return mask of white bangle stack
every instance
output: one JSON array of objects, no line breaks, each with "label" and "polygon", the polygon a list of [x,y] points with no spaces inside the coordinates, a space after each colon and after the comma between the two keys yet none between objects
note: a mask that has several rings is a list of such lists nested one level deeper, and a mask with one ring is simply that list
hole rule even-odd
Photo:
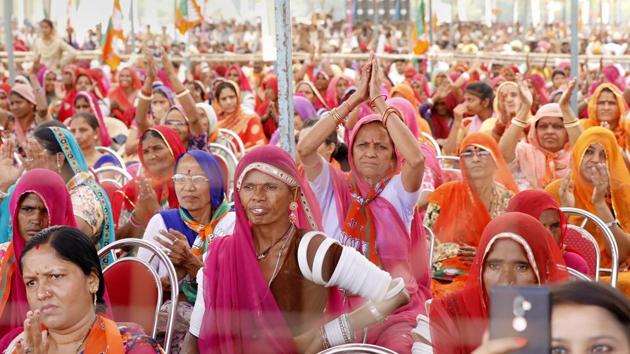
[{"label": "white bangle stack", "polygon": [[350,323],[348,314],[344,314],[324,325],[324,333],[328,344],[332,347],[343,344],[352,343],[355,339],[354,331]]}]

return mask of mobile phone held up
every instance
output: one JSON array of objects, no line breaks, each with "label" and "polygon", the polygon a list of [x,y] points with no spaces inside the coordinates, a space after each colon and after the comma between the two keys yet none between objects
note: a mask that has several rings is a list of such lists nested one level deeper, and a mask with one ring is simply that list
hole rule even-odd
[{"label": "mobile phone held up", "polygon": [[526,338],[528,343],[526,347],[518,351],[513,352],[513,354],[535,354],[550,353],[551,332],[550,325],[551,310],[550,305],[550,289],[542,287],[495,287],[491,289],[490,304],[490,339],[511,338]]}]

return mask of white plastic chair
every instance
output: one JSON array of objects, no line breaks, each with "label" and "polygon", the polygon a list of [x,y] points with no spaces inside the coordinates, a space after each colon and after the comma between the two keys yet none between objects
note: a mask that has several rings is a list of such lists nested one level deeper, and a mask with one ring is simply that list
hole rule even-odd
[{"label": "white plastic chair", "polygon": [[106,147],[100,146],[95,147],[95,149],[99,152],[103,154],[109,155],[115,158],[118,162],[118,167],[124,167],[125,163],[121,156],[115,151],[113,149]]},{"label": "white plastic chair", "polygon": [[[441,155],[436,157],[437,158],[443,171],[445,175],[456,175],[458,179],[462,179],[462,173],[460,167],[460,158],[457,156]],[[451,177],[449,180],[453,180]]]},{"label": "white plastic chair", "polygon": [[424,225],[423,224],[424,229],[428,236],[430,250],[429,251],[429,269],[432,269],[434,253],[435,243],[436,242],[434,233],[428,226]]},{"label": "white plastic chair", "polygon": [[398,354],[390,349],[374,345],[368,344],[353,344],[346,344],[333,347],[320,352],[319,354],[339,354],[343,353],[348,354],[352,353],[355,354],[363,354],[361,353],[370,354]]},{"label": "white plastic chair", "polygon": [[[133,178],[129,172],[122,168],[114,166],[109,165],[103,166],[93,171],[94,174],[98,179],[100,183],[109,182],[114,182],[118,184],[124,185]],[[113,178],[105,177],[100,176],[105,173],[108,175],[113,175]]]},{"label": "white plastic chair", "polygon": [[238,159],[242,158],[246,151],[244,144],[241,138],[234,132],[228,129],[220,128],[219,131],[219,138],[217,139],[223,138],[228,141],[234,146],[233,150],[234,154],[238,157]]},{"label": "white plastic chair", "polygon": [[436,153],[436,156],[443,156],[442,153],[441,148],[438,142],[429,134],[425,132],[421,132],[422,136],[428,141],[433,148]]}]

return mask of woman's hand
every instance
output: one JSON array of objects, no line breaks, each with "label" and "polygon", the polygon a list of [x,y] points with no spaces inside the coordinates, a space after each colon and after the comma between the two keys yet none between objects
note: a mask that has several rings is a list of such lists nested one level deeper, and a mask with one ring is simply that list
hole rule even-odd
[{"label": "woman's hand", "polygon": [[9,187],[15,183],[21,175],[24,169],[15,165],[14,162],[15,144],[9,140],[0,145],[0,171],[3,171],[0,174],[0,191],[7,192]]},{"label": "woman's hand", "polygon": [[475,350],[472,354],[508,354],[523,348],[527,346],[527,339],[523,338],[506,338],[489,340],[487,332],[485,333],[482,345]]},{"label": "woman's hand", "polygon": [[166,71],[169,76],[170,77],[177,76],[177,72],[167,54],[164,50],[161,50],[161,60],[163,67]]},{"label": "woman's hand", "polygon": [[137,181],[139,189],[139,193],[138,198],[134,212],[137,217],[139,222],[145,225],[148,221],[154,214],[160,210],[160,205],[155,191],[152,187],[150,182],[148,178],[144,177],[139,177]]},{"label": "woman's hand", "polygon": [[[50,168],[48,161],[50,157],[48,154],[38,141],[34,140],[29,140],[24,148],[25,154],[26,156],[23,160],[24,168],[29,171],[35,168]],[[57,165],[55,166],[58,170],[61,167]]]},{"label": "woman's hand", "polygon": [[194,262],[199,260],[192,252],[187,239],[183,234],[178,231],[173,229],[161,230],[160,233],[161,237],[157,237],[155,238],[158,243],[164,247],[166,253],[169,257],[174,265],[176,265],[184,267],[190,265],[201,265],[200,262]]},{"label": "woman's hand", "polygon": [[532,105],[533,105],[533,96],[526,82],[524,81],[520,78],[518,78],[517,81],[519,92],[519,96],[521,101],[521,105],[520,109],[523,110],[529,111],[530,110]]},{"label": "woman's hand", "polygon": [[157,75],[157,71],[155,61],[153,56],[151,52],[148,47],[144,47],[143,49],[143,53],[145,58],[146,72],[146,80],[153,82],[153,81]]},{"label": "woman's hand", "polygon": [[359,82],[357,86],[357,90],[353,95],[357,95],[358,101],[362,102],[369,98],[370,79],[372,62],[370,61],[362,66],[361,65],[360,72],[360,77]]},{"label": "woman's hand", "polygon": [[473,263],[476,253],[476,248],[462,243],[459,246],[458,256],[463,263],[467,265],[471,265]]},{"label": "woman's hand", "polygon": [[40,55],[36,55],[34,59],[33,63],[30,70],[30,74],[33,75],[37,76],[38,73],[41,67],[41,57]]},{"label": "woman's hand", "polygon": [[569,174],[562,179],[559,192],[560,193],[561,207],[574,207],[575,205],[574,187],[574,183],[571,179]]},{"label": "woman's hand", "polygon": [[380,65],[373,53],[371,56],[371,72],[369,92],[370,98],[374,99],[381,94],[381,88],[382,84],[381,71]]},{"label": "woman's hand", "polygon": [[322,339],[322,329],[319,327],[293,338],[299,353],[311,354],[318,353],[325,349]]},{"label": "woman's hand", "polygon": [[563,93],[558,103],[562,111],[563,110],[569,110],[571,109],[570,104],[571,97],[576,86],[576,80],[574,79],[569,82],[567,89],[566,87],[566,89]]},{"label": "woman's hand", "polygon": [[609,192],[610,186],[608,171],[604,163],[600,163],[590,169],[591,177],[591,181],[593,188],[592,201],[594,205],[606,205],[606,196]]},{"label": "woman's hand", "polygon": [[41,330],[41,314],[39,310],[27,312],[27,318],[24,322],[24,339],[19,341],[16,346],[16,352],[19,354],[44,354],[48,353],[48,334],[47,330]]},{"label": "woman's hand", "polygon": [[507,96],[508,95],[504,92],[500,92],[498,97],[499,101],[498,107],[499,109],[499,116],[497,120],[497,123],[501,122],[504,126],[505,125],[510,121],[510,115],[507,110],[506,107],[505,100]]}]

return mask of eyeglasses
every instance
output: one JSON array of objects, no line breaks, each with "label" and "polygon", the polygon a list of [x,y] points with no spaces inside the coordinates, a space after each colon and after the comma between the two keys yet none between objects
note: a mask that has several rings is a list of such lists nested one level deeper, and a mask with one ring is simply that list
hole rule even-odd
[{"label": "eyeglasses", "polygon": [[209,179],[204,176],[198,175],[190,176],[182,174],[177,174],[173,175],[172,180],[175,185],[183,185],[188,184],[188,185],[192,184],[196,187],[200,187],[207,183],[208,183]]},{"label": "eyeglasses", "polygon": [[475,156],[476,156],[480,159],[482,159],[487,158],[491,156],[491,152],[490,152],[486,150],[481,149],[477,150],[469,150],[465,151],[460,154],[460,157],[466,159],[471,159]]}]

